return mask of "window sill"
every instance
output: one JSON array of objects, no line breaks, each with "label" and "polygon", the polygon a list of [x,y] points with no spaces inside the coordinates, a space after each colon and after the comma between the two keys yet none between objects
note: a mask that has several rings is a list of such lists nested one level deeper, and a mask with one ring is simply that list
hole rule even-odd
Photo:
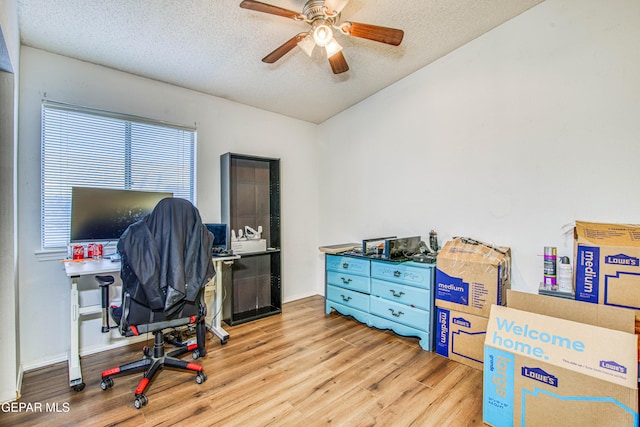
[{"label": "window sill", "polygon": [[[58,261],[62,260],[67,258],[68,253],[67,248],[55,248],[51,249],[43,249],[35,252],[36,257],[39,262]],[[116,243],[110,243],[105,245],[103,251],[105,256],[112,254],[116,252]]]},{"label": "window sill", "polygon": [[52,261],[59,261],[67,257],[67,249],[48,249],[46,250],[41,250],[35,252],[36,257],[39,262]]}]

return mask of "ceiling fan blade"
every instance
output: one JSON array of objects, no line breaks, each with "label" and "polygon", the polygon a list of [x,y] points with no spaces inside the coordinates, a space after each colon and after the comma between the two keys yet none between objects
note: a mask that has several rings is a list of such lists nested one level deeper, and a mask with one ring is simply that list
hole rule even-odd
[{"label": "ceiling fan blade", "polygon": [[344,56],[340,50],[339,52],[328,58],[331,67],[334,74],[339,74],[348,71],[349,67]]},{"label": "ceiling fan blade", "polygon": [[259,1],[251,0],[244,0],[240,3],[240,7],[243,8],[265,13],[271,14],[293,19],[297,19],[300,14],[296,12],[276,6],[270,5]]},{"label": "ceiling fan blade", "polygon": [[346,22],[339,27],[343,33],[356,37],[363,38],[396,46],[398,46],[402,41],[404,34],[403,30],[367,24],[352,22]]},{"label": "ceiling fan blade", "polygon": [[330,13],[340,13],[345,6],[349,3],[349,0],[325,0],[324,5]]},{"label": "ceiling fan blade", "polygon": [[266,56],[262,60],[263,62],[268,63],[274,63],[295,47],[296,47],[299,42],[304,39],[307,33],[300,33],[284,43]]}]

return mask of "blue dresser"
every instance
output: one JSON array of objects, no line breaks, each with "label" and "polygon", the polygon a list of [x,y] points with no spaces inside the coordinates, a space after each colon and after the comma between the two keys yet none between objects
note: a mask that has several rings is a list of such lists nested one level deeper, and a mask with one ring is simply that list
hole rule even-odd
[{"label": "blue dresser", "polygon": [[425,264],[408,261],[400,263],[360,257],[327,254],[325,260],[326,271],[325,310],[328,315],[333,309],[342,314],[349,315],[368,326],[383,329],[389,329],[403,336],[417,336],[420,340],[420,345],[424,350],[433,351],[434,302],[433,287],[435,271],[435,264]]}]

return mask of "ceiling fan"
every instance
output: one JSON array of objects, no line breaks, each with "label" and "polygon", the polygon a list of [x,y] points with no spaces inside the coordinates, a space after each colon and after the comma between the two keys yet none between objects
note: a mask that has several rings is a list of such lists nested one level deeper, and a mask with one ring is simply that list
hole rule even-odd
[{"label": "ceiling fan", "polygon": [[325,51],[334,74],[338,74],[348,71],[349,67],[342,52],[342,48],[334,36],[334,29],[346,35],[370,40],[396,46],[400,44],[405,33],[398,29],[340,20],[341,11],[350,0],[308,0],[300,13],[276,6],[253,0],[243,0],[239,6],[243,8],[288,18],[298,21],[303,21],[310,25],[309,31],[299,33],[263,58],[262,61],[266,63],[273,63],[277,61],[296,46],[300,47],[309,57],[318,46]]}]

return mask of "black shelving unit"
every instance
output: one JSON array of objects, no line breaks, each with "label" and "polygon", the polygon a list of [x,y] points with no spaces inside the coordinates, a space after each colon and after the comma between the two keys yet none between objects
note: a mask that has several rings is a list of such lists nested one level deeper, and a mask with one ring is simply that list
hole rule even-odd
[{"label": "black shelving unit", "polygon": [[267,251],[240,253],[241,259],[234,261],[229,278],[224,285],[226,297],[223,309],[223,320],[230,325],[234,325],[281,313],[282,303],[281,253],[280,248],[280,160],[240,154],[226,153],[221,156],[221,218],[223,223],[229,224],[229,230],[238,230],[248,226],[256,230],[262,225],[262,238],[266,239]]}]

